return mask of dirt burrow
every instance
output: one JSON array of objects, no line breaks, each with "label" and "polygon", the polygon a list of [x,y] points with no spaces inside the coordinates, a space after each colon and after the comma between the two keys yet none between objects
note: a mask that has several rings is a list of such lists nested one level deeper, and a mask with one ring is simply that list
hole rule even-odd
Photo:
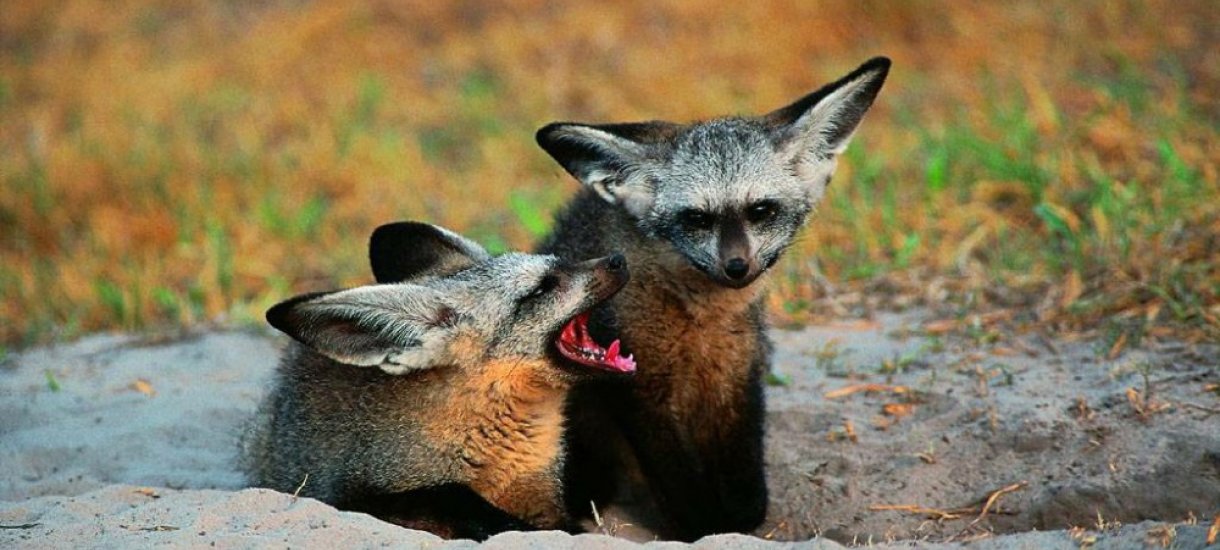
[{"label": "dirt burrow", "polygon": [[[1141,545],[1145,532],[1160,525],[1129,526],[1144,519],[1175,522],[1198,517],[1200,527],[1179,526],[1180,540],[1202,540],[1206,525],[1220,509],[1220,414],[1220,398],[1202,388],[1220,380],[1216,348],[1167,345],[1126,353],[1110,361],[1089,342],[1047,344],[1030,335],[982,347],[963,341],[890,337],[919,325],[918,315],[888,315],[873,322],[776,332],[776,373],[789,383],[768,388],[768,472],[772,499],[770,518],[756,534],[776,540],[803,540],[818,534],[843,542],[897,539],[967,540],[987,531],[1023,534],[992,538],[984,547],[1078,546],[1069,535],[1023,532],[1104,524],[1107,540]],[[281,341],[254,333],[220,332],[156,342],[130,336],[93,336],[75,343],[14,354],[0,368],[0,517],[0,524],[23,528],[0,530],[0,544],[78,546],[100,540],[108,544],[303,541],[296,529],[308,524],[308,535],[341,537],[345,544],[423,541],[394,534],[364,515],[341,513],[321,504],[300,509],[296,499],[268,491],[246,492],[234,464],[238,436],[266,387]],[[950,509],[974,504],[996,490],[1023,481],[1023,488],[999,496],[986,517],[976,522],[977,508],[937,522],[922,514],[869,510],[874,505],[906,505]],[[554,533],[504,536],[511,544],[616,545],[609,537],[558,537]],[[830,399],[825,393],[863,383],[889,384],[914,390],[903,394],[862,392]],[[763,539],[729,538],[712,539],[705,546],[765,545]],[[231,527],[187,533],[184,528],[222,524]],[[146,531],[145,525],[179,527],[179,531]],[[1141,414],[1126,394],[1133,387]],[[814,546],[836,546],[821,538]]]},{"label": "dirt burrow", "polygon": [[[1220,398],[1204,389],[1220,381],[1220,350],[1213,346],[1164,345],[1107,358],[1108,348],[1095,342],[1051,342],[1034,335],[1020,336],[981,346],[970,341],[891,336],[917,327],[918,317],[891,315],[866,323],[775,333],[778,354],[774,370],[791,383],[769,389],[767,451],[771,514],[761,533],[796,541],[818,534],[840,541],[970,538],[986,532],[1007,533],[1155,520],[1210,520],[1220,509]],[[827,392],[868,382],[909,388],[909,393],[862,392],[828,400]],[[876,509],[883,505],[904,505],[943,510],[972,507],[951,519],[931,513]],[[994,491],[1017,484],[1021,488],[1000,494],[984,519],[977,521],[980,503]]]}]

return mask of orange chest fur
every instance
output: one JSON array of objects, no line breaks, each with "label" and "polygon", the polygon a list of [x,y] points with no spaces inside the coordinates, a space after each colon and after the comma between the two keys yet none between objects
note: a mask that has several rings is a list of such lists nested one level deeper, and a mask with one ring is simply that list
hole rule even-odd
[{"label": "orange chest fur", "polygon": [[461,479],[490,502],[520,517],[551,516],[551,507],[558,506],[558,484],[550,482],[557,474],[561,465],[563,449],[563,407],[566,389],[543,384],[528,377],[530,369],[520,364],[489,365],[481,374],[453,390],[446,403],[430,416],[425,433],[444,452],[453,454]]},{"label": "orange chest fur", "polygon": [[694,418],[710,410],[732,414],[732,404],[743,392],[748,381],[750,367],[758,345],[758,335],[741,304],[698,304],[694,306],[653,294],[646,300],[634,299],[629,307],[620,307],[618,311],[622,333],[637,361],[638,369],[636,384],[637,393],[679,418]]}]

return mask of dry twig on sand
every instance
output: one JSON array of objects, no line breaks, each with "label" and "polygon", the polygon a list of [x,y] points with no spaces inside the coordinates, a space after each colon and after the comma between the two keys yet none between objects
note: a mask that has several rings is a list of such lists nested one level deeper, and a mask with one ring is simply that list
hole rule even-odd
[{"label": "dry twig on sand", "polygon": [[869,511],[896,511],[924,515],[937,521],[956,520],[972,515],[976,517],[962,530],[948,540],[952,540],[960,537],[983,520],[990,514],[1004,513],[995,509],[996,504],[1000,498],[1006,494],[1022,489],[1029,484],[1025,480],[1001,488],[991,492],[986,498],[977,503],[961,507],[946,509],[927,507],[916,505],[901,505],[879,504],[870,506]]},{"label": "dry twig on sand", "polygon": [[296,489],[292,495],[294,499],[298,497],[301,491],[305,486],[307,482],[309,477],[309,473],[306,473],[303,478],[300,484]]},{"label": "dry twig on sand", "polygon": [[1126,396],[1129,403],[1139,419],[1145,422],[1149,420],[1152,415],[1166,410],[1171,406],[1167,403],[1161,403],[1153,401],[1150,397],[1151,391],[1147,389],[1142,393],[1134,388],[1129,388],[1126,392]]},{"label": "dry twig on sand", "polygon": [[915,505],[900,505],[878,504],[869,506],[869,511],[895,511],[923,515],[935,520],[939,521],[959,519],[965,516],[976,512],[976,507],[969,507],[946,509],[932,508]]},{"label": "dry twig on sand", "polygon": [[1220,414],[1220,409],[1209,407],[1202,406],[1194,403],[1185,402],[1180,404],[1188,408],[1200,411],[1206,414],[1207,418],[1213,415]]},{"label": "dry twig on sand", "polygon": [[1005,494],[1022,489],[1029,484],[1027,481],[1017,482],[992,492],[985,501],[977,517],[973,520],[960,532],[954,537],[959,537],[963,535],[987,517],[988,514],[999,498]]},{"label": "dry twig on sand", "polygon": [[824,397],[828,399],[834,399],[850,395],[861,392],[872,393],[886,393],[905,394],[911,392],[910,388],[904,386],[873,383],[865,383],[851,385],[827,392]]}]

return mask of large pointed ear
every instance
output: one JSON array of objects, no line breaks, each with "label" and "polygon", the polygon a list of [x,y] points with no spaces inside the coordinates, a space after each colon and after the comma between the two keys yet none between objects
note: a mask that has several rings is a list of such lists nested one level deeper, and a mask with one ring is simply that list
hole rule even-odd
[{"label": "large pointed ear", "polygon": [[770,127],[773,141],[782,155],[787,155],[801,175],[811,179],[820,174],[829,179],[835,157],[846,149],[851,137],[878,94],[887,76],[891,63],[888,58],[878,57],[868,61],[846,76],[804,97],[790,105],[764,116],[762,121]]},{"label": "large pointed ear", "polygon": [[676,124],[658,121],[638,123],[591,125],[564,122],[548,124],[536,133],[537,143],[571,174],[584,184],[592,188],[605,200],[613,204],[618,204],[637,217],[643,215],[651,205],[654,191],[645,173],[648,163],[656,160],[666,149],[681,127]]},{"label": "large pointed ear", "polygon": [[367,286],[337,292],[309,294],[297,297],[274,306],[266,314],[267,321],[274,327],[325,356],[341,363],[359,366],[376,366],[391,374],[400,374],[446,364],[449,360],[448,345],[452,340],[457,319],[455,311],[444,303],[439,291],[416,285],[396,284]]},{"label": "large pointed ear", "polygon": [[380,226],[372,234],[369,244],[369,258],[375,278],[378,283],[395,283],[426,276],[442,276],[454,273],[489,258],[489,254],[478,244],[444,228],[420,222],[398,222]]}]

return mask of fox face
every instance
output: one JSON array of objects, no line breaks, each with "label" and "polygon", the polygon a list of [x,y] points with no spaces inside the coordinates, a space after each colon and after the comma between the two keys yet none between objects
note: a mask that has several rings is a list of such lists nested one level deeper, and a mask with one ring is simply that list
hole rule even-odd
[{"label": "fox face", "polygon": [[370,241],[370,259],[379,284],[334,292],[303,295],[275,306],[267,312],[268,323],[319,353],[342,364],[378,368],[390,374],[404,374],[440,366],[456,365],[470,367],[502,360],[525,360],[522,364],[559,365],[536,374],[559,382],[583,371],[579,367],[629,373],[635,369],[632,357],[619,355],[617,339],[603,347],[587,335],[588,310],[613,296],[629,280],[625,261],[620,254],[576,264],[566,264],[551,256],[510,253],[492,258],[481,246],[443,228],[421,223],[404,222],[378,227]]},{"label": "fox face", "polygon": [[666,242],[690,265],[720,285],[732,288],[745,288],[776,262],[819,201],[835,169],[837,160],[883,84],[891,62],[877,57],[846,76],[787,106],[763,116],[721,118],[688,125],[659,121],[619,124],[552,123],[537,132],[537,140],[564,168],[613,207],[622,210],[645,237]]},{"label": "fox face", "polygon": [[480,246],[452,232],[427,224],[407,222],[378,227],[370,242],[370,258],[378,284],[338,291],[303,295],[274,306],[266,313],[270,324],[295,339],[282,358],[274,384],[245,443],[244,467],[255,484],[285,491],[297,490],[345,509],[365,511],[392,522],[467,537],[484,537],[502,530],[567,526],[562,490],[564,405],[575,380],[598,373],[633,373],[634,358],[620,354],[618,339],[603,346],[588,335],[588,312],[615,295],[629,280],[624,258],[617,254],[582,262],[564,262],[553,256],[512,253],[493,257]]}]

